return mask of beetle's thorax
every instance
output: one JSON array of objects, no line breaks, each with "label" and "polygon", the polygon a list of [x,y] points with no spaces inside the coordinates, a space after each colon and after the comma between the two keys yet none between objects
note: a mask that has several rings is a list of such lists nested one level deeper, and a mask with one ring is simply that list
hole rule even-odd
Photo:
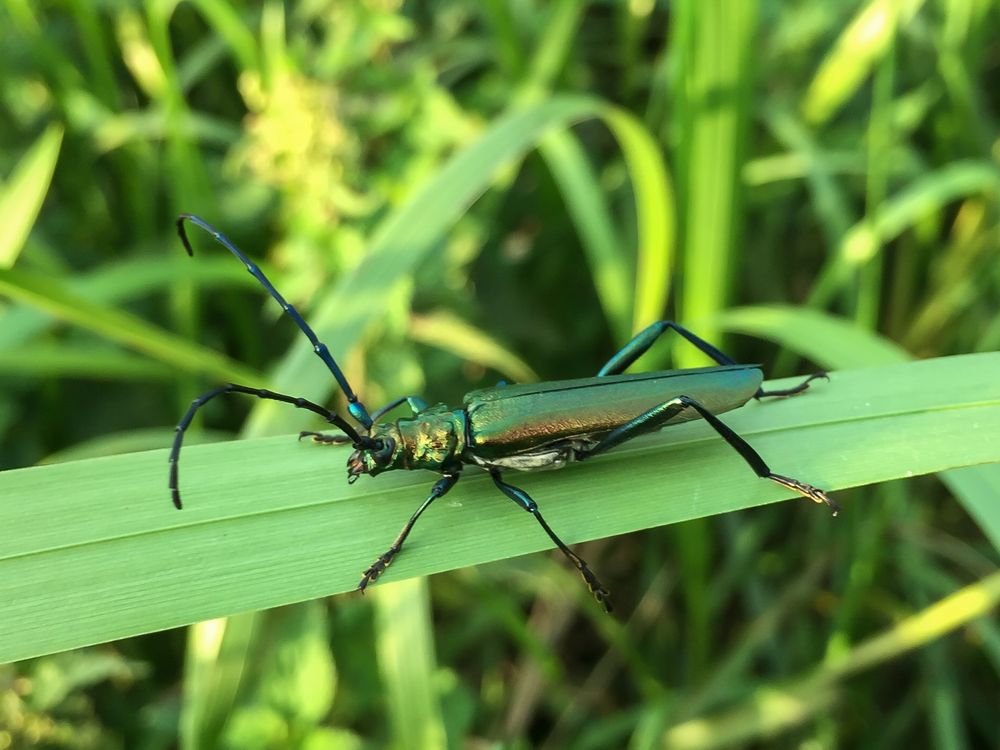
[{"label": "beetle's thorax", "polygon": [[466,420],[464,410],[451,410],[444,405],[438,405],[422,412],[412,418],[398,420],[393,426],[398,434],[398,443],[393,468],[420,469],[443,471],[460,468],[462,453],[466,445]]}]

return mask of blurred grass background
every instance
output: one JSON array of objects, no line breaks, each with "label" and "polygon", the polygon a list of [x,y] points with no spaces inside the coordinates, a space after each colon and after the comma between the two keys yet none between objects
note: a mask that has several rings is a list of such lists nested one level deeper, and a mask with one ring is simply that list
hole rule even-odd
[{"label": "blurred grass background", "polygon": [[[634,329],[662,316],[680,319],[742,361],[765,363],[771,375],[993,349],[1000,345],[997,245],[999,7],[993,0],[613,2],[485,0],[240,3],[227,0],[104,2],[2,0],[0,15],[0,468],[165,446],[192,395],[223,379],[257,383],[316,398],[331,398],[331,379],[238,263],[206,242],[187,260],[172,230],[177,212],[195,211],[229,233],[324,335],[369,405],[409,392],[449,402],[498,379],[554,379],[592,374]],[[83,748],[620,748],[725,746],[974,748],[999,745],[1000,629],[968,603],[996,589],[997,519],[972,518],[939,481],[924,479],[839,494],[847,512],[836,522],[801,505],[783,505],[591,543],[583,551],[617,596],[622,618],[612,622],[567,589],[578,584],[558,559],[543,554],[379,588],[371,597],[341,597],[0,667],[0,747]],[[233,399],[212,404],[197,440],[316,427],[301,415]],[[949,478],[950,491],[995,505],[999,483]],[[682,367],[703,363],[680,346],[672,360]],[[663,346],[644,365],[667,366],[671,347]]]}]

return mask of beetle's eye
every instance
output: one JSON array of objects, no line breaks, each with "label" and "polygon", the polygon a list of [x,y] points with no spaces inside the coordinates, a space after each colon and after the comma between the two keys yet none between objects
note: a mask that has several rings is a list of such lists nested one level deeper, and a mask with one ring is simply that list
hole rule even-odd
[{"label": "beetle's eye", "polygon": [[395,446],[395,441],[390,438],[385,439],[379,439],[371,453],[374,460],[380,465],[387,465],[390,461],[394,452]]}]

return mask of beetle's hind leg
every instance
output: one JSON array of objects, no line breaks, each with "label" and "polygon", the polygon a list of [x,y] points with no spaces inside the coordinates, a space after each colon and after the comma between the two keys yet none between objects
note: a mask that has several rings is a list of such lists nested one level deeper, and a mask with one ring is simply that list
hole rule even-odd
[{"label": "beetle's hind leg", "polygon": [[825,371],[820,371],[810,375],[804,380],[791,388],[766,391],[759,387],[753,398],[757,399],[769,397],[786,397],[796,395],[807,390],[811,381],[821,378],[829,381],[829,376]]},{"label": "beetle's hind leg", "polygon": [[640,357],[668,330],[673,330],[684,338],[698,349],[720,365],[737,365],[734,360],[711,344],[677,323],[667,320],[662,320],[650,325],[639,333],[616,353],[609,360],[597,373],[598,377],[619,374],[623,372]]},{"label": "beetle's hind leg", "polygon": [[[716,347],[677,323],[667,320],[662,320],[650,325],[639,333],[616,353],[609,360],[597,373],[598,377],[620,374],[638,359],[668,330],[673,330],[703,353],[722,366],[729,366],[739,364]],[[807,390],[811,381],[818,378],[830,379],[827,373],[821,371],[811,375],[799,384],[791,388],[769,391],[759,388],[753,397],[757,399],[768,397],[785,397],[795,395]]]},{"label": "beetle's hind leg", "polygon": [[586,562],[571,550],[551,529],[540,513],[536,502],[524,491],[503,481],[500,472],[496,469],[490,469],[490,473],[494,482],[499,489],[522,508],[533,515],[545,532],[565,556],[570,560],[580,573],[591,592],[606,612],[612,612],[612,605],[609,592],[590,569]]},{"label": "beetle's hind leg", "polygon": [[459,478],[459,474],[445,475],[436,482],[427,498],[413,514],[407,522],[388,550],[384,553],[370,566],[365,570],[357,589],[363,593],[367,586],[377,580],[401,550],[403,544],[420,515],[428,508],[433,501],[445,494],[456,484]]},{"label": "beetle's hind leg", "polygon": [[598,444],[590,448],[577,450],[576,460],[584,460],[609,450],[634,437],[660,429],[679,413],[688,408],[694,409],[726,442],[738,452],[744,460],[759,477],[769,479],[798,493],[817,503],[826,504],[836,516],[839,512],[839,505],[822,490],[799,480],[774,473],[753,447],[701,404],[689,397],[683,395],[653,407],[607,434]]}]

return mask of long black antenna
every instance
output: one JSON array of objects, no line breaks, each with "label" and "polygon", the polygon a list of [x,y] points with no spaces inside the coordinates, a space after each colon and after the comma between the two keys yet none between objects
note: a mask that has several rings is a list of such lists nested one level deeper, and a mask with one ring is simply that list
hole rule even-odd
[{"label": "long black antenna", "polygon": [[197,411],[208,402],[224,393],[242,393],[263,399],[277,401],[310,411],[322,417],[328,422],[342,430],[352,442],[355,448],[363,448],[374,447],[375,441],[371,437],[360,435],[346,420],[322,406],[300,397],[295,397],[264,389],[230,383],[216,388],[203,394],[194,400],[185,415],[175,429],[175,438],[168,459],[170,467],[168,484],[174,505],[178,509],[182,508],[178,476],[179,456],[184,436]]},{"label": "long black antenna", "polygon": [[186,233],[184,222],[189,221],[202,228],[240,260],[254,277],[281,306],[309,339],[315,353],[326,365],[337,381],[348,400],[348,410],[352,417],[367,430],[372,427],[372,420],[364,404],[360,402],[326,345],[322,343],[294,306],[287,302],[262,272],[259,267],[247,258],[226,236],[200,217],[191,214],[183,213],[177,218],[177,231],[189,256],[193,256],[193,250]]}]

